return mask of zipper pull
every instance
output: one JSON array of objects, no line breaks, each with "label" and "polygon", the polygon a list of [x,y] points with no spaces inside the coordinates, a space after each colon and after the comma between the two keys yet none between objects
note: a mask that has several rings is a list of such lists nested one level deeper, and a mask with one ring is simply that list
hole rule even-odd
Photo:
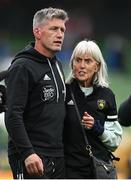
[{"label": "zipper pull", "polygon": [[107,171],[108,174],[110,172],[107,166],[103,164],[102,164],[104,169]]}]

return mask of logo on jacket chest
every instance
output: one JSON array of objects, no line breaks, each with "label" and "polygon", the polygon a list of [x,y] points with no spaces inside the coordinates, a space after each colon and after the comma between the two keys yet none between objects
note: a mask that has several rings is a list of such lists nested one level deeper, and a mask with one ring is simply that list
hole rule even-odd
[{"label": "logo on jacket chest", "polygon": [[54,99],[55,97],[55,88],[51,85],[45,85],[47,86],[43,86],[42,91],[42,99],[45,103],[45,101],[50,101]]},{"label": "logo on jacket chest", "polygon": [[104,109],[106,104],[106,101],[102,99],[98,99],[100,100],[97,100],[97,105],[100,110]]}]

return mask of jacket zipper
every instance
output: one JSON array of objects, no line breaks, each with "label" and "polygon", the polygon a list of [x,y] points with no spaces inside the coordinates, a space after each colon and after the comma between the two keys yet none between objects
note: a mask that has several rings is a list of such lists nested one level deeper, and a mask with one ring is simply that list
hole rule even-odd
[{"label": "jacket zipper", "polygon": [[63,85],[64,89],[63,91],[64,95],[64,100],[65,102],[66,94],[66,86],[65,85],[63,76],[59,66],[58,62],[56,62],[56,66],[60,75]]},{"label": "jacket zipper", "polygon": [[54,72],[49,59],[47,58],[48,63],[52,73],[55,84],[57,93],[57,101],[58,103],[59,95],[59,91],[58,86]]}]

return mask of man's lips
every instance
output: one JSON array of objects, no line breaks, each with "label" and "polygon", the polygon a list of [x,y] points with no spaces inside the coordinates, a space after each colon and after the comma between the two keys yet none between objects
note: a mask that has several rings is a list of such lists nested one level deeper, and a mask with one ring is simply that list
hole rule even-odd
[{"label": "man's lips", "polygon": [[60,41],[54,41],[54,44],[61,45],[63,43]]}]

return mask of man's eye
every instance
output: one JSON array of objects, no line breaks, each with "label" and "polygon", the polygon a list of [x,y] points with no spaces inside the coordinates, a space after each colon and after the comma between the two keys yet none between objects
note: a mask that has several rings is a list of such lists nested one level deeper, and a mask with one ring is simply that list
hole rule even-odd
[{"label": "man's eye", "polygon": [[65,30],[64,28],[63,28],[61,28],[61,32],[63,32],[64,34]]},{"label": "man's eye", "polygon": [[52,27],[51,30],[57,30],[57,28],[56,27]]}]

